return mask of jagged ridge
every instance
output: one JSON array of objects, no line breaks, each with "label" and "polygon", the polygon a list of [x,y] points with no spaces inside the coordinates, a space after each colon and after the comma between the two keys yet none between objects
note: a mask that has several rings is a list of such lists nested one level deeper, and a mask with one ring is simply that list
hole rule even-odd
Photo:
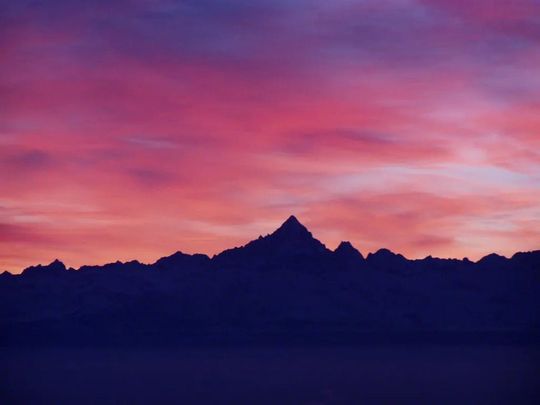
[{"label": "jagged ridge", "polygon": [[384,248],[365,257],[348,242],[343,242],[333,251],[329,250],[293,216],[273,233],[212,257],[177,252],[152,264],[143,264],[137,261],[68,269],[57,259],[49,265],[26,268],[20,276],[3,273],[0,277],[0,329],[7,332],[0,336],[0,344],[51,342],[107,343],[116,342],[180,342],[209,339],[218,341],[247,339],[264,340],[273,337],[287,340],[353,340],[366,333],[424,333],[428,331],[446,334],[449,330],[461,332],[508,332],[535,337],[540,331],[540,251],[515,253],[510,259],[491,254],[475,263],[468,260],[428,258],[411,261]]}]

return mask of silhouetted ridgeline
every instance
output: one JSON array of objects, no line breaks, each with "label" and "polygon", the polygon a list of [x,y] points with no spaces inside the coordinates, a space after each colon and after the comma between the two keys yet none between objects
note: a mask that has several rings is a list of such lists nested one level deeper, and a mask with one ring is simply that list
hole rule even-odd
[{"label": "silhouetted ridgeline", "polygon": [[172,344],[244,342],[267,343],[283,342],[298,343],[360,342],[366,339],[385,340],[523,339],[540,342],[540,251],[517,253],[510,259],[492,254],[475,263],[468,260],[427,258],[411,261],[384,248],[365,257],[348,242],[342,242],[335,251],[330,251],[294,218],[290,217],[279,229],[242,247],[227,250],[211,258],[205,255],[189,255],[178,252],[148,265],[135,261],[68,269],[58,260],[48,265],[27,268],[21,275],[1,274],[0,279],[0,344]]}]

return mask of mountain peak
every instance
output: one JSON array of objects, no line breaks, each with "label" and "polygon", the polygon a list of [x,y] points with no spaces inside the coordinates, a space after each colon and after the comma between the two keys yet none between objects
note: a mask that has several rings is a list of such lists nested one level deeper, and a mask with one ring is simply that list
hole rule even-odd
[{"label": "mountain peak", "polygon": [[368,257],[382,257],[386,258],[393,257],[397,257],[402,256],[401,254],[397,254],[386,248],[381,248],[374,253],[370,253],[369,252]]},{"label": "mountain peak", "polygon": [[382,248],[374,253],[369,253],[367,257],[368,262],[376,267],[393,269],[404,268],[409,266],[410,262],[401,254],[392,252],[390,249]]},{"label": "mountain peak", "polygon": [[299,221],[293,214],[274,232],[274,235],[296,235],[294,236],[303,235],[309,235],[311,238],[311,234],[305,226],[299,222]]},{"label": "mountain peak", "polygon": [[217,261],[228,266],[234,265],[236,267],[242,266],[242,262],[249,263],[253,267],[253,263],[264,264],[272,263],[276,266],[282,266],[290,257],[311,257],[325,255],[330,252],[321,242],[314,238],[311,232],[302,224],[298,220],[294,215],[291,215],[281,226],[272,233],[252,241],[241,247],[226,250],[216,256]]},{"label": "mountain peak", "polygon": [[62,272],[66,270],[64,263],[57,259],[47,265],[41,265],[33,266],[26,268],[23,272],[23,274],[31,274],[33,273],[38,274],[53,273]]},{"label": "mountain peak", "polygon": [[56,259],[47,266],[50,267],[60,270],[64,270],[66,269],[64,263],[58,259]]},{"label": "mountain peak", "polygon": [[296,227],[300,226],[303,227],[303,226],[300,222],[294,215],[290,215],[286,221],[282,224],[282,228],[283,226],[292,227]]},{"label": "mountain peak", "polygon": [[342,241],[335,250],[334,252],[337,253],[353,254],[357,255],[362,256],[360,252],[348,241]]},{"label": "mountain peak", "polygon": [[353,249],[356,250],[352,244],[348,241],[341,241],[335,251],[349,250]]},{"label": "mountain peak", "polygon": [[339,245],[334,251],[335,254],[341,257],[346,258],[353,260],[364,259],[363,255],[348,241],[342,241]]}]

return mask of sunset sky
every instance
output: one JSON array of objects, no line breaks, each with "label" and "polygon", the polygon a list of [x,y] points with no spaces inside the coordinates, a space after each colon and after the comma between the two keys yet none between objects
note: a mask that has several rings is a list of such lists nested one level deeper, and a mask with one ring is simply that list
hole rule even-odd
[{"label": "sunset sky", "polygon": [[16,1],[0,0],[0,270],[18,271],[27,266],[60,258],[69,266],[133,259],[150,262],[177,250],[213,254],[271,232],[292,213],[332,250],[342,240],[350,240],[364,255],[384,246],[414,259],[428,255],[477,259],[490,252],[505,254],[540,248],[540,0],[444,0],[438,1],[386,0],[252,0]]}]

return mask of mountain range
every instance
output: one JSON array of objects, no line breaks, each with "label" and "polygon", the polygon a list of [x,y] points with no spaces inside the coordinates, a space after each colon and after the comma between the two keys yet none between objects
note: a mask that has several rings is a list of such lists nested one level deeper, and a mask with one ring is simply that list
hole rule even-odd
[{"label": "mountain range", "polygon": [[366,339],[384,340],[467,339],[523,339],[540,343],[540,250],[516,253],[510,258],[492,254],[476,261],[428,257],[413,261],[384,248],[364,257],[350,242],[343,242],[332,252],[292,215],[273,233],[211,257],[201,254],[190,255],[178,252],[147,265],[136,261],[111,263],[101,266],[83,266],[75,270],[56,260],[49,264],[33,266],[16,275],[5,272],[0,275],[0,345],[186,344],[257,343],[305,343],[360,342]]}]

